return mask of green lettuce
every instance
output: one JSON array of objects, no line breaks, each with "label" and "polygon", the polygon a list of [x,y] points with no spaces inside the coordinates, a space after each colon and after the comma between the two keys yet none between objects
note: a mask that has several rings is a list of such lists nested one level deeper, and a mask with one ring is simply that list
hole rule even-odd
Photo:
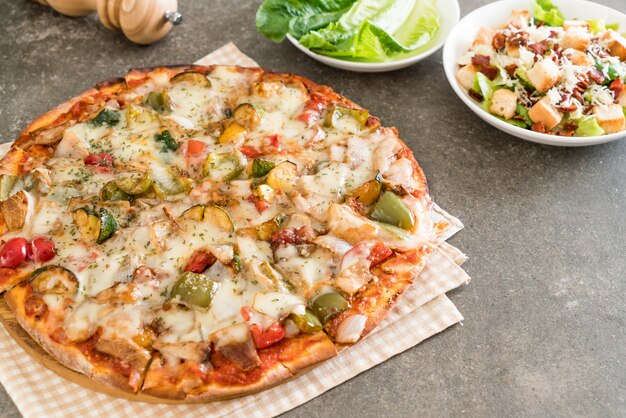
[{"label": "green lettuce", "polygon": [[491,105],[493,94],[495,90],[493,82],[481,72],[477,72],[475,75],[473,90],[481,95],[484,99],[482,105],[483,108],[488,111]]},{"label": "green lettuce", "polygon": [[595,117],[591,117],[589,118],[585,118],[577,121],[578,127],[573,135],[580,137],[593,136],[599,136],[604,134],[605,132],[600,126],[597,121]]},{"label": "green lettuce", "polygon": [[565,20],[563,15],[557,7],[553,5],[550,0],[534,0],[534,18],[538,20],[542,21],[551,26],[562,26]]},{"label": "green lettuce", "polygon": [[291,34],[304,46],[317,53],[349,60],[377,62],[399,59],[422,52],[432,42],[440,27],[440,17],[436,7],[436,0],[346,0],[324,1],[320,0],[308,2],[297,0],[266,0],[257,13],[257,26],[262,33],[272,40],[281,41],[287,32]]},{"label": "green lettuce", "polygon": [[607,24],[602,20],[597,19],[599,20],[587,20],[588,25],[589,23],[589,27],[590,31],[594,34],[597,34],[605,31],[611,29],[617,31],[619,28],[619,24],[616,23],[612,24]]},{"label": "green lettuce", "polygon": [[337,21],[357,0],[266,0],[258,9],[256,16],[256,27],[263,35],[276,42],[282,42],[288,32],[298,39],[310,31],[322,28],[333,22]]}]

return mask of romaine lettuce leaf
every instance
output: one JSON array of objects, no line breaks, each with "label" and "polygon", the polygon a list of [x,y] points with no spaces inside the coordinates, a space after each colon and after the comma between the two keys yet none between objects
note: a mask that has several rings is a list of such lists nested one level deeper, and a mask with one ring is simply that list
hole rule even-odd
[{"label": "romaine lettuce leaf", "polygon": [[275,42],[281,42],[290,31],[297,39],[311,30],[322,28],[339,19],[357,0],[265,0],[258,10],[256,16],[257,29],[264,35]]},{"label": "romaine lettuce leaf", "polygon": [[534,18],[538,20],[542,21],[551,26],[562,26],[564,22],[564,17],[558,8],[552,4],[551,0],[534,0]]},{"label": "romaine lettuce leaf", "polygon": [[[333,5],[316,6],[318,11],[312,14],[311,5],[303,0],[266,0],[257,13],[257,25],[262,33],[274,40],[283,40],[286,30],[299,40],[302,45],[317,53],[351,60],[384,61],[403,58],[420,52],[431,43],[440,26],[440,17],[436,7],[436,0],[335,0]],[[323,0],[317,0],[309,3],[321,3]],[[350,7],[341,9],[349,3]]]},{"label": "romaine lettuce leaf", "polygon": [[592,136],[599,136],[604,134],[605,132],[600,126],[597,121],[595,117],[590,117],[588,118],[584,118],[576,121],[578,125],[578,127],[573,135],[581,137]]},{"label": "romaine lettuce leaf", "polygon": [[493,82],[482,73],[478,71],[475,75],[473,90],[482,95],[483,99],[482,105],[483,109],[488,111],[491,106],[491,103],[494,90],[494,86]]}]

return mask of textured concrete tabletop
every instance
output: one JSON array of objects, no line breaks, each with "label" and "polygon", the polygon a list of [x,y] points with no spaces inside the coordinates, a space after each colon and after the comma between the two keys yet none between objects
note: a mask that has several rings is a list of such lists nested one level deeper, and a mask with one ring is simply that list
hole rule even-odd
[{"label": "textured concrete tabletop", "polygon": [[[330,86],[367,108],[388,126],[396,126],[426,172],[435,201],[465,222],[466,228],[451,241],[471,257],[465,267],[473,281],[450,295],[466,318],[463,325],[458,325],[286,414],[290,417],[473,416],[626,416],[626,276],[626,140],[588,148],[569,149],[541,146],[510,137],[482,122],[455,96],[444,76],[440,53],[408,69],[386,74],[357,74],[334,70],[310,59],[289,44],[273,44],[255,31],[254,14],[261,0],[179,0],[185,21],[164,40],[149,47],[136,46],[101,26],[95,17],[70,19],[28,0],[0,0],[0,142],[10,141],[36,116],[103,79],[126,73],[127,68],[191,62],[231,40],[267,69],[297,73]],[[4,389],[0,389],[0,417],[20,416]],[[489,1],[485,0],[461,0],[462,15]],[[605,4],[626,12],[625,0],[602,0]]]}]

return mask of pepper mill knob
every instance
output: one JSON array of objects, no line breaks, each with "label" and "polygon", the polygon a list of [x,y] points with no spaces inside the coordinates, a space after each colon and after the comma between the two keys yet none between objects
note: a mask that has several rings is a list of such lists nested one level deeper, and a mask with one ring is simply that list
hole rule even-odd
[{"label": "pepper mill knob", "polygon": [[85,16],[97,10],[99,17],[104,26],[112,30],[120,30],[132,41],[139,44],[150,44],[161,39],[176,25],[182,23],[182,16],[177,10],[177,0],[35,0],[39,3],[46,5],[63,14],[70,16]]}]

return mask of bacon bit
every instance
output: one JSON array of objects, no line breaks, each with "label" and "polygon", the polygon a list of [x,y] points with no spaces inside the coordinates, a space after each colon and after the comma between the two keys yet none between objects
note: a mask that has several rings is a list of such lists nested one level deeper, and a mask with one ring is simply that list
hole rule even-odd
[{"label": "bacon bit", "polygon": [[518,46],[525,45],[529,36],[530,35],[526,32],[516,32],[509,38],[508,43],[511,46]]},{"label": "bacon bit", "polygon": [[624,84],[620,78],[615,78],[617,79],[613,80],[609,86],[609,89],[613,91],[616,99],[620,95],[624,88]]},{"label": "bacon bit", "polygon": [[566,123],[563,127],[563,128],[559,133],[559,135],[563,136],[567,136],[569,137],[573,136],[578,126],[576,123]]},{"label": "bacon bit", "polygon": [[292,244],[294,245],[298,245],[311,241],[315,236],[315,231],[309,226],[305,226],[307,225],[297,228],[287,228],[277,232],[271,237],[272,244],[276,247],[280,246],[284,246]]},{"label": "bacon bit", "polygon": [[538,55],[542,55],[551,48],[551,44],[547,41],[545,40],[540,42],[531,44],[526,47],[533,52]]},{"label": "bacon bit", "polygon": [[500,50],[504,48],[506,44],[506,39],[505,35],[501,32],[497,32],[492,41],[492,45],[496,50]]},{"label": "bacon bit", "polygon": [[469,89],[468,92],[469,96],[481,102],[484,100],[484,97],[479,93],[472,89]]},{"label": "bacon bit", "polygon": [[589,78],[598,84],[603,85],[606,79],[603,73],[597,69],[595,68],[591,68],[588,73]]},{"label": "bacon bit", "polygon": [[497,67],[489,66],[483,66],[480,70],[480,72],[484,74],[489,80],[494,81],[497,76],[499,72],[498,68]]},{"label": "bacon bit", "polygon": [[490,57],[488,56],[480,55],[476,55],[471,58],[471,60],[472,64],[478,66],[489,66],[490,62]]},{"label": "bacon bit", "polygon": [[252,195],[251,195],[246,199],[250,202],[254,204],[257,210],[261,213],[270,207],[270,204],[266,201],[256,196]]},{"label": "bacon bit", "polygon": [[514,77],[516,71],[518,67],[516,64],[511,64],[507,66],[506,65],[505,69],[507,73],[510,77]]},{"label": "bacon bit", "polygon": [[257,158],[263,155],[259,150],[252,146],[246,145],[247,146],[243,146],[239,149],[242,154],[249,158]]},{"label": "bacon bit", "polygon": [[554,30],[550,30],[550,34],[549,37],[552,38],[556,38],[558,34],[558,32]]},{"label": "bacon bit", "polygon": [[269,136],[265,138],[261,147],[261,151],[265,154],[277,153],[281,151],[281,145],[277,134]]},{"label": "bacon bit", "polygon": [[544,125],[543,122],[536,122],[531,125],[531,130],[541,133],[546,133],[546,130]]}]

